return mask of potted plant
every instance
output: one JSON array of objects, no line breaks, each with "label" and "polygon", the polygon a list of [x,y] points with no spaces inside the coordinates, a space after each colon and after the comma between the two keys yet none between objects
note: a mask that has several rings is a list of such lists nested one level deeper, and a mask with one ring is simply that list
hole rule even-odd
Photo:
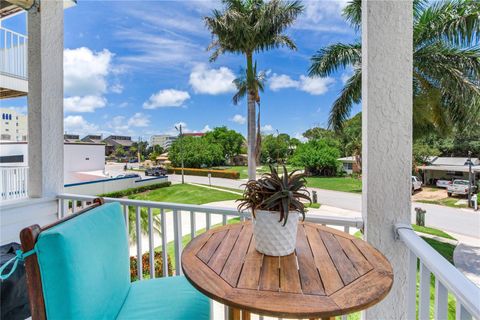
[{"label": "potted plant", "polygon": [[305,217],[305,205],[299,200],[303,199],[311,202],[309,193],[306,189],[306,180],[304,174],[294,171],[289,174],[285,166],[283,166],[283,175],[279,175],[276,169],[270,165],[270,173],[263,174],[261,178],[257,180],[251,180],[245,186],[245,191],[238,207],[238,211],[251,210],[253,218],[253,234],[257,251],[272,256],[283,256],[294,253],[299,216],[301,216],[303,221]]}]

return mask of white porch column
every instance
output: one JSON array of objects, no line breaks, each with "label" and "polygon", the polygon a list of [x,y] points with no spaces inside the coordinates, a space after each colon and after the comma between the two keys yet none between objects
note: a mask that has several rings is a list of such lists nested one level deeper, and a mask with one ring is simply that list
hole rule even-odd
[{"label": "white porch column", "polygon": [[376,306],[366,311],[366,319],[406,319],[406,294],[407,250],[404,244],[394,239],[394,224],[398,222],[410,223],[411,201],[412,107],[412,52],[413,48],[412,33],[413,19],[412,0],[362,0],[362,90],[363,156],[362,160],[363,178],[362,209],[367,241],[383,252],[393,265],[394,273],[394,285],[388,297]]},{"label": "white porch column", "polygon": [[63,190],[63,71],[63,0],[41,0],[39,8],[33,8],[28,14],[28,34],[29,38],[28,49],[28,133],[29,146],[28,150],[29,168],[29,197],[50,197],[54,196]]}]

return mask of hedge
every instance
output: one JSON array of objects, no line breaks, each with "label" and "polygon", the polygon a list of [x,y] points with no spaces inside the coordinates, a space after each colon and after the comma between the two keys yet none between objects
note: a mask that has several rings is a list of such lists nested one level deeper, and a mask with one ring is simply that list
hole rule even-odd
[{"label": "hedge", "polygon": [[169,187],[171,184],[171,182],[164,182],[160,183],[149,185],[139,187],[135,188],[131,188],[123,190],[98,195],[99,197],[103,197],[120,198],[143,192],[160,188]]},{"label": "hedge", "polygon": [[[184,170],[184,174],[187,175],[202,176],[206,176],[210,173],[212,177],[224,178],[233,179],[239,179],[240,177],[240,173],[236,171],[226,170],[201,169],[189,168],[185,168]],[[177,174],[181,174],[182,170],[181,168],[168,168],[167,171],[169,174],[173,173]]]},{"label": "hedge", "polygon": [[[154,252],[154,266],[155,278],[159,278],[164,276],[163,273],[163,263],[162,252]],[[144,278],[148,278],[148,277],[152,278],[150,275],[150,267],[149,252],[147,252],[142,255],[142,273]],[[130,256],[130,271],[131,281],[135,281],[138,280],[137,267],[137,256]],[[171,258],[167,254],[168,266],[167,271],[169,276],[173,276],[173,271]]]}]

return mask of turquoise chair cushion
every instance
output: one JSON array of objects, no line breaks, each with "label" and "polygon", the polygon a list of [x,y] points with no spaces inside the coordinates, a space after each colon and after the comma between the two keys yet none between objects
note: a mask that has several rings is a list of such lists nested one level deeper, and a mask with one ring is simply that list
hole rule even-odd
[{"label": "turquoise chair cushion", "polygon": [[42,282],[47,319],[114,319],[118,314],[128,294],[130,287],[129,256],[129,247],[124,218],[121,207],[117,202],[100,206],[43,232],[39,235],[36,246]]},{"label": "turquoise chair cushion", "polygon": [[124,304],[118,316],[118,319],[140,319],[144,320],[157,319],[180,320],[206,320],[210,319],[210,303],[208,298],[199,292],[182,276],[176,276],[174,277],[162,278],[150,280],[137,281],[132,283],[130,291]]}]

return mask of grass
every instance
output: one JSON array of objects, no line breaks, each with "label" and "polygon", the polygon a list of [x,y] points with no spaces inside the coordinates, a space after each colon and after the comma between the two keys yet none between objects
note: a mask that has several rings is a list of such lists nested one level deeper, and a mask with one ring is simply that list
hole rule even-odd
[{"label": "grass", "polygon": [[313,188],[317,188],[329,190],[348,192],[361,193],[362,191],[362,184],[361,179],[358,179],[350,177],[307,177],[307,186]]},{"label": "grass", "polygon": [[415,231],[440,237],[443,238],[454,240],[456,240],[456,239],[447,233],[441,230],[429,227],[420,226],[413,224],[412,225],[412,226],[414,230]]},{"label": "grass", "polygon": [[[243,193],[243,189],[239,189],[226,187],[222,186],[212,185],[211,187],[228,191],[230,191],[242,194]],[[210,187],[210,185],[206,184],[200,184],[208,187]]]},{"label": "grass", "polygon": [[142,200],[178,203],[199,205],[212,202],[238,199],[238,195],[231,193],[201,187],[187,184],[176,184],[169,187],[157,189],[134,195],[128,197],[131,199]]},{"label": "grass", "polygon": [[312,203],[310,204],[309,203],[305,204],[305,207],[308,208],[312,208],[319,209],[321,205],[320,203]]},{"label": "grass", "polygon": [[456,205],[456,201],[457,202],[462,199],[458,198],[451,197],[447,197],[445,198],[440,199],[436,200],[414,200],[417,202],[423,203],[440,205],[455,208],[466,208],[469,206],[466,204]]}]

